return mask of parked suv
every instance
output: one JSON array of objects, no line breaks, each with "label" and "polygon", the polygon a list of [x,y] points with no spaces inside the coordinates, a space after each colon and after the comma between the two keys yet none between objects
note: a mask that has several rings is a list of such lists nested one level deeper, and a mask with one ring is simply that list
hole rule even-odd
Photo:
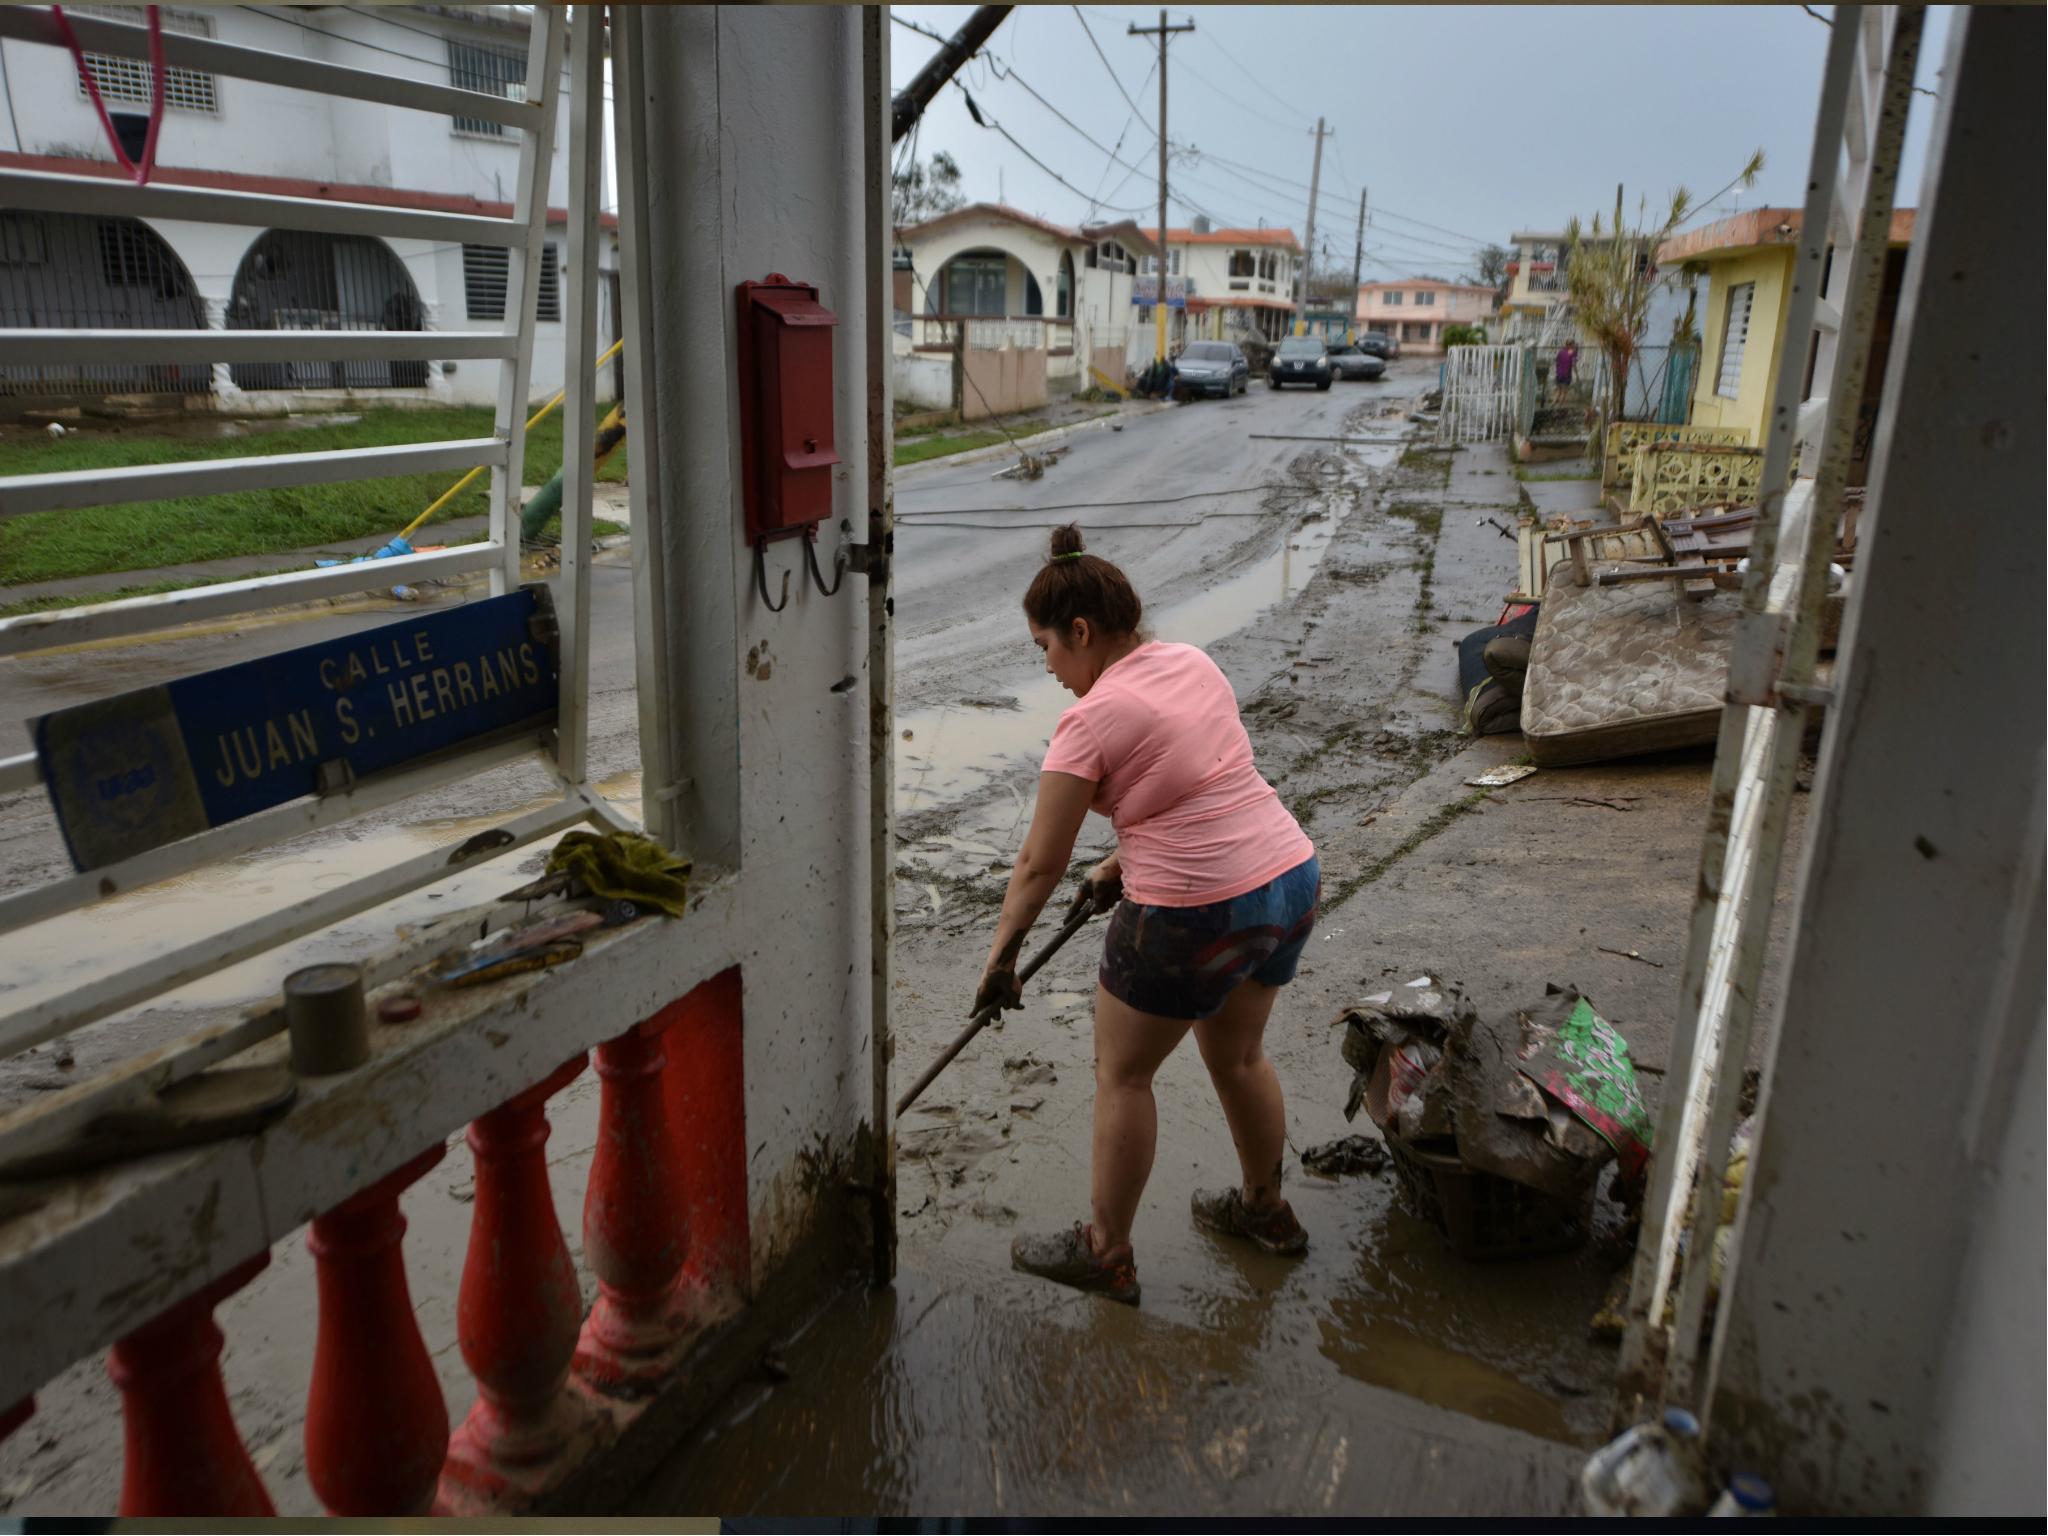
[{"label": "parked suv", "polygon": [[1364,350],[1389,361],[1399,357],[1400,351],[1398,339],[1393,334],[1374,331],[1369,331],[1359,337],[1358,345]]},{"label": "parked suv", "polygon": [[1328,390],[1331,386],[1333,371],[1324,340],[1319,335],[1288,336],[1282,340],[1275,354],[1268,373],[1269,386],[1277,391],[1286,383],[1314,384],[1319,390]]},{"label": "parked suv", "polygon": [[1248,386],[1250,367],[1242,352],[1233,343],[1218,341],[1196,341],[1187,345],[1176,360],[1178,379],[1177,393],[1184,397],[1211,395],[1226,398],[1243,392]]}]

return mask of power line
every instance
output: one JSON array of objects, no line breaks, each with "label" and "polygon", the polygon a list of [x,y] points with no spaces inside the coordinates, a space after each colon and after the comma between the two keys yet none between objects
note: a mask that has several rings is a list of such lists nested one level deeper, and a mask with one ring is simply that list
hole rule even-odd
[{"label": "power line", "polygon": [[[950,83],[961,92],[977,125],[996,132],[1021,153],[1035,166],[1059,184],[1083,199],[1087,199],[1089,195],[1048,166],[998,122],[983,113],[966,87],[956,76]],[[1104,211],[1127,213],[1144,212],[1146,205],[1111,207],[1103,204]]]},{"label": "power line", "polygon": [[1296,125],[1282,122],[1231,96],[1213,81],[1191,66],[1183,64],[1183,68],[1226,101],[1262,121],[1290,133],[1296,131]]},{"label": "power line", "polygon": [[1218,52],[1256,86],[1285,109],[1303,118],[1304,122],[1312,122],[1307,116],[1252,75],[1236,57],[1215,40],[1211,34],[1204,33],[1204,38],[1217,48]]},{"label": "power line", "polygon": [[1413,218],[1388,208],[1376,208],[1374,212],[1383,212],[1389,217],[1401,222],[1412,224],[1482,245],[1498,243],[1488,237],[1482,237]]},{"label": "power line", "polygon": [[1136,115],[1143,121],[1143,111],[1125,88],[1100,46],[1079,6],[1071,7],[1102,64],[1120,93]]}]

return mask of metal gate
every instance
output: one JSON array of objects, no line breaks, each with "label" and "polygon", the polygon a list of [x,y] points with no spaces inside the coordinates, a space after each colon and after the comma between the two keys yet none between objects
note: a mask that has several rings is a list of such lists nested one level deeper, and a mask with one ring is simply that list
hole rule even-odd
[{"label": "metal gate", "polygon": [[1453,347],[1444,358],[1441,402],[1435,439],[1438,446],[1489,441],[1505,438],[1514,430],[1521,406],[1523,347],[1509,345]]},{"label": "metal gate", "polygon": [[[1718,1315],[1709,1370],[1702,1376],[1699,1360],[1722,1200],[1692,1197],[1694,1189],[1721,1191],[1747,1060],[1792,787],[1809,709],[1830,699],[1814,682],[1820,614],[1873,341],[1893,204],[1926,7],[1843,7],[1835,9],[1769,434],[1756,528],[1729,675],[1683,979],[1681,1009],[1631,1285],[1618,1417],[1635,1418],[1650,1400],[1687,1405],[1705,1417],[1725,1336],[1727,1310]],[[1733,1286],[1748,1192],[1744,1192],[1720,1285]],[[1813,394],[1800,403],[1811,347]]]},{"label": "metal gate", "polygon": [[[518,179],[511,217],[458,214],[0,168],[0,206],[95,227],[129,228],[142,218],[235,223],[270,231],[251,249],[231,328],[214,332],[196,320],[173,330],[124,313],[0,330],[0,353],[13,365],[74,373],[82,367],[229,367],[254,380],[294,378],[310,351],[327,379],[398,386],[433,359],[483,359],[504,363],[491,435],[382,446],[18,475],[0,480],[0,518],[131,502],[481,468],[490,471],[490,536],[475,544],[0,619],[0,657],[465,573],[488,572],[493,596],[521,586],[518,497],[565,39],[574,29],[570,200],[573,300],[566,315],[568,420],[590,421],[594,386],[601,11],[537,8],[526,44],[531,97],[504,97],[205,40],[165,36],[168,60],[273,87],[495,122],[521,135]],[[554,602],[562,656],[554,728],[489,737],[238,818],[0,900],[0,933],[12,933],[103,899],[365,815],[539,752],[555,768],[557,796],[495,829],[506,848],[525,845],[584,821],[615,824],[615,813],[584,782],[591,473],[589,433],[564,436],[563,571]],[[454,866],[439,851],[384,867],[178,949],[112,942],[72,992],[0,1011],[0,1056],[24,1051],[239,959],[264,952],[446,877]],[[507,252],[510,296],[501,324],[486,329],[427,331],[411,284],[383,239],[484,245]],[[119,57],[149,58],[153,41],[142,27],[79,17],[71,22],[84,46]],[[175,1052],[176,1074],[195,1072],[279,1026],[273,1018]],[[49,12],[29,7],[0,7],[0,38],[63,47]],[[0,758],[0,794],[43,782],[36,752]],[[88,1094],[19,1135],[54,1135],[113,1100]],[[133,1090],[133,1077],[108,1079],[107,1096]],[[323,331],[316,348],[300,332]]]}]

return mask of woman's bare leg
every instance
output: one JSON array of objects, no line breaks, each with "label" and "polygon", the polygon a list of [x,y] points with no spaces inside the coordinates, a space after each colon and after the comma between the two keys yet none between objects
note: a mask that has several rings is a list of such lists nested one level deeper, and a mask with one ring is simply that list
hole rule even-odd
[{"label": "woman's bare leg", "polygon": [[1097,985],[1095,1014],[1096,1093],[1093,1118],[1092,1219],[1097,1257],[1115,1259],[1127,1253],[1133,1221],[1152,1167],[1156,1148],[1157,1114],[1151,1085],[1155,1072],[1190,1029],[1190,1022],[1139,1012]]},{"label": "woman's bare leg", "polygon": [[1220,1012],[1194,1025],[1197,1042],[1224,1111],[1240,1159],[1245,1203],[1254,1210],[1268,1209],[1280,1200],[1280,1181],[1286,1142],[1284,1098],[1275,1070],[1263,1050],[1263,1033],[1279,989],[1248,979],[1232,990]]}]

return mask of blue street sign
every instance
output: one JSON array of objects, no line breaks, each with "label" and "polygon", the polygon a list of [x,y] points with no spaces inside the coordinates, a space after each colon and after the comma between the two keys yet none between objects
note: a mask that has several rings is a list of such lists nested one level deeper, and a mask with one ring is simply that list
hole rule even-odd
[{"label": "blue street sign", "polygon": [[343,789],[350,783],[482,737],[552,723],[558,703],[558,672],[549,628],[533,622],[546,611],[531,588],[63,710],[30,722],[36,751],[74,867],[88,871],[304,796]]}]

